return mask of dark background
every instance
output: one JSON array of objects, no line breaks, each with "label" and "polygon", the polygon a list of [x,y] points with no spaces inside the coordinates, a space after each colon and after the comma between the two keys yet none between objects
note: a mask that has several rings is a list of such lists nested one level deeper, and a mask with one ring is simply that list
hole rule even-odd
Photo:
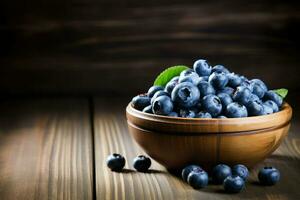
[{"label": "dark background", "polygon": [[298,1],[269,1],[265,0],[257,1],[245,1],[235,0],[221,1],[177,0],[173,1],[165,0],[142,1],[138,0],[75,0],[71,1],[51,0],[34,0],[28,1],[2,0],[0,4],[0,90],[2,95],[94,95],[107,97],[116,96],[130,97],[147,89],[151,84],[158,73],[166,67],[178,64],[192,65],[193,61],[199,58],[205,58],[213,64],[223,64],[233,71],[250,77],[257,77],[262,79],[272,88],[279,88],[284,87],[290,90],[289,98],[298,96],[299,82],[299,45],[300,7]]}]

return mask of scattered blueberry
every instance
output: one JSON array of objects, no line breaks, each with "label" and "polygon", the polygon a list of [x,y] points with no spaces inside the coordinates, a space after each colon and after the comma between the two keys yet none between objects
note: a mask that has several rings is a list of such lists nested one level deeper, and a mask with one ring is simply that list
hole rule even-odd
[{"label": "scattered blueberry", "polygon": [[200,98],[200,93],[197,87],[191,83],[189,82],[182,82],[184,83],[179,83],[173,90],[171,95],[172,99],[172,101],[181,106],[185,108],[190,108],[196,105]]},{"label": "scattered blueberry", "polygon": [[139,155],[139,156],[135,158],[133,162],[133,166],[136,170],[140,172],[144,172],[148,171],[149,167],[150,169],[151,163],[151,159],[143,155]]},{"label": "scattered blueberry", "polygon": [[193,171],[203,170],[202,169],[202,168],[196,165],[188,165],[190,166],[186,166],[182,171],[181,176],[182,174],[182,179],[187,182],[188,175]]},{"label": "scattered blueberry", "polygon": [[232,169],[232,175],[236,175],[244,179],[245,181],[248,178],[249,174],[248,168],[245,166],[241,164],[237,164],[239,165],[235,165]]},{"label": "scattered blueberry", "polygon": [[122,155],[114,153],[114,154],[109,155],[106,161],[108,167],[113,171],[121,171],[125,165],[125,159]]},{"label": "scattered blueberry", "polygon": [[212,73],[209,77],[208,82],[216,89],[222,89],[226,86],[228,82],[228,78],[224,72],[219,73],[216,72]]},{"label": "scattered blueberry", "polygon": [[212,179],[213,183],[218,184],[222,184],[226,177],[231,176],[232,172],[231,174],[231,168],[228,166],[224,164],[220,164],[218,165],[213,168],[212,175]]},{"label": "scattered blueberry", "polygon": [[215,95],[206,95],[202,100],[202,104],[203,110],[209,113],[214,117],[218,116],[221,112],[222,111],[222,107],[221,100]]},{"label": "scattered blueberry", "polygon": [[153,101],[152,106],[152,110],[154,114],[165,115],[167,115],[172,112],[173,108],[173,103],[170,98],[171,97],[165,96],[159,96]]},{"label": "scattered blueberry", "polygon": [[260,170],[258,174],[258,178],[261,184],[264,185],[275,185],[280,179],[280,173],[276,168],[272,167],[265,167],[261,169]]},{"label": "scattered blueberry", "polygon": [[201,169],[197,169],[190,172],[188,176],[187,181],[194,189],[198,189],[206,187],[208,184],[208,175],[205,171]]},{"label": "scattered blueberry", "polygon": [[132,99],[131,103],[132,101],[132,105],[135,109],[139,110],[143,110],[145,107],[150,105],[150,99],[147,95],[143,94],[136,96]]},{"label": "scattered blueberry", "polygon": [[209,76],[211,74],[212,68],[207,62],[206,60],[201,59],[199,60],[198,60],[194,63],[193,68],[196,73],[200,76]]},{"label": "scattered blueberry", "polygon": [[160,86],[153,86],[151,87],[150,87],[147,93],[148,97],[150,98],[154,97],[153,96],[157,91],[164,90],[164,88]]},{"label": "scattered blueberry", "polygon": [[238,193],[243,189],[245,185],[245,181],[241,177],[237,176],[229,176],[224,180],[223,187],[224,185],[224,190],[229,193]]},{"label": "scattered blueberry", "polygon": [[248,112],[245,106],[235,102],[234,102],[227,105],[226,110],[226,116],[230,118],[237,118],[246,117],[248,116]]}]

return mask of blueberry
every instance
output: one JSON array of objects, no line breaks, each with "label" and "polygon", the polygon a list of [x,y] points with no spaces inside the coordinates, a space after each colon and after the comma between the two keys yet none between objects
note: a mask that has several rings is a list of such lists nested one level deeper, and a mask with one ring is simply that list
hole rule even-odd
[{"label": "blueberry", "polygon": [[240,104],[236,102],[234,102],[227,105],[226,110],[226,116],[230,118],[236,118],[247,117],[248,115],[248,114],[247,110],[245,106]]},{"label": "blueberry", "polygon": [[258,178],[261,184],[264,185],[275,185],[280,179],[280,173],[276,168],[272,167],[265,167],[261,169],[260,170],[258,174]]},{"label": "blueberry", "polygon": [[271,100],[275,102],[279,108],[280,108],[283,102],[283,99],[276,93],[272,90],[270,90],[266,92],[264,98],[264,100]]},{"label": "blueberry", "polygon": [[171,111],[172,113],[173,108],[173,104],[170,98],[171,97],[165,96],[159,96],[153,101],[152,106],[152,110],[154,114],[163,115],[168,115]]},{"label": "blueberry", "polygon": [[231,168],[228,166],[224,164],[220,164],[218,165],[213,168],[212,175],[212,179],[213,183],[218,184],[222,184],[226,177],[231,176],[232,172],[231,174]]},{"label": "blueberry", "polygon": [[216,118],[227,118],[227,117],[223,115],[220,115]]},{"label": "blueberry", "polygon": [[153,96],[157,91],[164,90],[164,88],[160,86],[154,86],[150,87],[147,93],[148,97],[152,98]]},{"label": "blueberry", "polygon": [[162,96],[170,96],[168,92],[161,90],[159,91],[157,91],[153,96],[151,99],[150,103],[153,104],[153,102],[157,97]]},{"label": "blueberry", "polygon": [[173,77],[170,81],[174,81],[178,82],[179,80],[179,76],[177,76]]},{"label": "blueberry", "polygon": [[266,91],[264,89],[259,82],[251,80],[250,83],[252,87],[252,93],[256,95],[260,98],[262,98],[264,95]]},{"label": "blueberry", "polygon": [[133,166],[137,171],[141,172],[145,172],[150,168],[151,164],[151,159],[146,156],[142,155],[139,155],[139,156],[135,158],[133,162]]},{"label": "blueberry", "polygon": [[251,94],[249,98],[249,102],[252,101],[257,101],[262,102],[260,98],[256,95],[255,94]]},{"label": "blueberry", "polygon": [[279,111],[278,105],[273,101],[272,100],[268,100],[264,102],[264,104],[272,108],[274,113]]},{"label": "blueberry", "polygon": [[146,107],[143,109],[143,112],[151,114],[153,114],[152,107],[152,105],[150,105]]},{"label": "blueberry", "polygon": [[240,86],[236,88],[236,90],[233,95],[233,100],[241,104],[246,105],[249,101],[251,95],[251,91],[246,87],[242,86]]},{"label": "blueberry", "polygon": [[171,95],[173,102],[174,102],[180,106],[187,108],[190,108],[194,106],[199,102],[200,94],[198,88],[191,83],[189,82],[182,82],[184,83],[179,83],[173,90]]},{"label": "blueberry", "polygon": [[236,74],[232,73],[228,73],[230,74],[227,74],[228,78],[228,86],[235,88],[235,87],[239,86],[242,82],[242,80],[240,76]]},{"label": "blueberry", "polygon": [[207,112],[202,111],[200,112],[195,116],[198,118],[212,118],[211,114]]},{"label": "blueberry", "polygon": [[193,171],[189,173],[187,180],[187,181],[194,189],[198,189],[206,187],[208,184],[208,175],[204,170],[200,169],[196,170],[193,170]]},{"label": "blueberry", "polygon": [[235,165],[232,169],[232,175],[236,175],[244,179],[245,181],[248,178],[249,174],[248,168],[245,166],[241,164],[237,164],[239,165]]},{"label": "blueberry", "polygon": [[173,117],[178,117],[178,113],[176,112],[172,112],[167,115]]},{"label": "blueberry", "polygon": [[253,79],[249,82],[254,82],[260,86],[264,91],[265,92],[269,91],[268,90],[268,89],[265,83],[259,79]]},{"label": "blueberry", "polygon": [[249,80],[247,80],[243,81],[240,85],[241,86],[243,86],[247,88],[252,92],[253,92],[253,84],[251,84]]},{"label": "blueberry", "polygon": [[209,76],[209,78],[208,82],[216,89],[222,89],[226,86],[228,82],[228,78],[225,73],[222,72],[220,73],[215,72],[213,73]]},{"label": "blueberry", "polygon": [[188,118],[193,118],[197,115],[196,114],[193,110],[181,109],[179,113],[180,118],[181,117]]},{"label": "blueberry", "polygon": [[211,94],[215,94],[215,90],[213,86],[209,83],[206,81],[199,81],[197,84],[197,86],[199,90],[201,95],[204,96]]},{"label": "blueberry", "polygon": [[222,73],[222,72],[226,74],[229,73],[230,73],[228,69],[222,65],[217,65],[212,68],[212,72]]},{"label": "blueberry", "polygon": [[179,83],[186,82],[190,82],[194,84],[195,86],[199,80],[199,78],[198,74],[191,69],[187,69],[187,70],[182,71],[179,78]]},{"label": "blueberry", "polygon": [[165,90],[164,91],[170,94],[171,94],[173,90],[178,83],[178,79],[176,82],[176,80],[173,80],[169,81],[165,87]]},{"label": "blueberry", "polygon": [[228,176],[224,181],[223,187],[224,185],[224,190],[229,193],[238,193],[244,188],[245,184],[245,182],[241,177],[237,176]]},{"label": "blueberry", "polygon": [[244,76],[240,76],[240,77],[242,81],[242,82],[247,81],[249,80]]},{"label": "blueberry", "polygon": [[132,99],[131,103],[132,101],[132,105],[135,109],[139,110],[143,110],[146,107],[150,105],[150,99],[147,95],[143,94],[136,96]]},{"label": "blueberry", "polygon": [[122,155],[114,153],[114,154],[109,155],[106,161],[108,167],[113,171],[121,171],[125,165],[125,159]]},{"label": "blueberry", "polygon": [[225,93],[231,96],[233,95],[234,91],[234,89],[230,87],[226,87],[222,89],[217,91],[218,95],[220,93]]},{"label": "blueberry", "polygon": [[181,176],[182,174],[182,179],[187,182],[188,175],[193,171],[196,170],[194,171],[202,170],[202,168],[196,165],[190,165],[186,167],[182,170]]},{"label": "blueberry", "polygon": [[222,111],[222,107],[221,100],[215,95],[206,95],[202,100],[202,106],[204,111],[208,112],[214,117],[218,116],[221,112]]},{"label": "blueberry", "polygon": [[254,100],[256,101],[249,101],[246,106],[248,111],[249,116],[258,116],[263,115],[265,114],[264,110],[264,106],[263,106],[262,102],[258,101]]},{"label": "blueberry", "polygon": [[198,80],[201,81],[208,81],[209,77],[210,76],[202,76],[201,78],[200,76]]},{"label": "blueberry", "polygon": [[263,105],[264,111],[264,115],[272,114],[273,112],[273,111],[272,107],[268,106],[270,105],[264,104]]},{"label": "blueberry", "polygon": [[223,111],[225,111],[227,106],[228,105],[233,102],[231,96],[226,93],[220,93],[216,96],[218,96],[222,104]]},{"label": "blueberry", "polygon": [[201,60],[197,60],[193,65],[193,68],[196,73],[200,76],[209,76],[211,74],[212,68],[207,62],[206,60],[200,59]]}]

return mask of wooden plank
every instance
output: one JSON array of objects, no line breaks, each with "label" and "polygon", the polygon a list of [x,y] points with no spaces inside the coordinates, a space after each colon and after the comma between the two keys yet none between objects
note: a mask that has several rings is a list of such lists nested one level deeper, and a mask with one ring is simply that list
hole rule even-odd
[{"label": "wooden plank", "polygon": [[65,99],[35,100],[21,99],[23,100],[1,100],[0,107],[0,199],[7,199],[93,199],[93,176],[92,137],[89,119],[89,115],[88,102],[84,100]]},{"label": "wooden plank", "polygon": [[[195,190],[185,183],[179,178],[167,172],[161,165],[154,161],[150,173],[140,173],[133,170],[132,163],[133,158],[140,154],[145,154],[141,148],[134,142],[128,132],[125,116],[125,105],[120,99],[116,100],[109,100],[97,99],[95,102],[95,113],[94,118],[95,132],[96,194],[97,199],[245,199],[298,199],[300,196],[299,186],[300,180],[296,178],[300,176],[300,138],[297,134],[299,131],[299,120],[292,122],[296,125],[291,130],[288,137],[284,141],[278,150],[262,163],[261,163],[251,170],[251,175],[244,191],[235,195],[231,195],[224,193],[221,186],[211,185],[202,190]],[[264,187],[259,185],[257,179],[257,173],[259,168],[267,165],[276,166],[280,171],[282,176],[281,180],[277,185],[270,187]],[[111,172],[106,166],[106,157],[112,153],[119,153],[125,156],[127,162],[125,167],[125,171],[121,173]]]}]

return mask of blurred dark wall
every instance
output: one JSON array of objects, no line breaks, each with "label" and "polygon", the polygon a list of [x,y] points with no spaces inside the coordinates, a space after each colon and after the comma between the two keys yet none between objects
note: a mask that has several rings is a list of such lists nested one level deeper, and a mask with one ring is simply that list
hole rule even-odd
[{"label": "blurred dark wall", "polygon": [[287,87],[292,91],[297,91],[300,87],[299,74],[299,63],[300,7],[298,1],[269,1],[265,0],[257,1],[226,0],[220,1],[179,0],[175,1],[163,0],[146,1],[134,0],[75,0],[71,1],[51,0],[33,0],[29,1],[1,0],[0,7],[0,90],[3,94],[93,94],[110,96],[115,95],[132,95],[140,92],[149,87],[157,74],[163,69],[168,66],[179,64],[191,65],[196,58],[206,58],[213,64],[221,63],[227,66],[232,70],[250,77],[257,77],[265,80],[271,88]]}]

